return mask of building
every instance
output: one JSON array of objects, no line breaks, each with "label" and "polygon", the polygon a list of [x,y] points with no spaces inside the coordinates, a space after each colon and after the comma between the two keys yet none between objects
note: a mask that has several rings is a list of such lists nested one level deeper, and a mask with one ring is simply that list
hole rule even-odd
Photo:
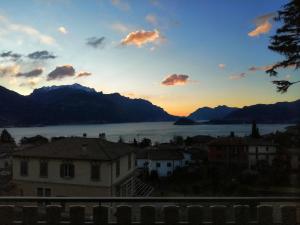
[{"label": "building", "polygon": [[137,166],[138,168],[146,170],[149,174],[156,172],[159,177],[164,177],[172,175],[174,171],[178,168],[183,168],[181,167],[187,166],[191,159],[191,155],[190,154],[186,152],[173,149],[147,149],[141,151],[137,153]]},{"label": "building", "polygon": [[260,161],[264,161],[268,163],[268,165],[272,165],[273,161],[277,154],[277,149],[278,149],[277,145],[270,141],[268,141],[261,139],[247,138],[246,141],[248,148],[248,159],[249,165],[248,163],[249,168],[253,168]]},{"label": "building", "polygon": [[229,168],[235,168],[239,167],[244,168],[248,167],[248,148],[247,144],[243,138],[231,136],[229,137],[220,137],[208,143],[208,159],[210,163],[218,165],[223,165]]},{"label": "building", "polygon": [[65,138],[46,144],[18,151],[13,154],[13,181],[17,187],[17,194],[27,196],[118,196],[125,191],[120,188],[124,188],[123,184],[128,182],[135,174],[135,148],[126,144],[118,143],[114,143],[98,138],[80,138],[75,137],[71,138]]},{"label": "building", "polygon": [[290,165],[292,170],[295,171],[300,171],[300,148],[291,148],[287,150],[287,153],[290,160]]},{"label": "building", "polygon": [[11,174],[12,160],[12,156],[14,149],[15,151],[15,146],[14,144],[10,144],[6,143],[8,144],[0,144],[0,176],[6,176]]}]

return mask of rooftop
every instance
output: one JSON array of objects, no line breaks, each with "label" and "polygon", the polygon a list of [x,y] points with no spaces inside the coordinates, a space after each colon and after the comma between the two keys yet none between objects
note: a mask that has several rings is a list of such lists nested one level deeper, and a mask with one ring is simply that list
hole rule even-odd
[{"label": "rooftop", "polygon": [[13,154],[14,157],[27,157],[42,158],[65,159],[90,160],[96,160],[109,161],[114,160],[130,153],[136,151],[136,148],[131,146],[127,144],[110,142],[109,141],[98,138],[69,137],[71,138],[66,138],[35,147],[33,147],[18,151]]}]

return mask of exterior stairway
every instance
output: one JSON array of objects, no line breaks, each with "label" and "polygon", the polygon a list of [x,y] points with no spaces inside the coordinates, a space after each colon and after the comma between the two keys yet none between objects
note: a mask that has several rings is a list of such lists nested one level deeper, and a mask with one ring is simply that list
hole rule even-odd
[{"label": "exterior stairway", "polygon": [[133,176],[124,182],[120,187],[121,188],[120,195],[122,197],[149,197],[152,193],[154,189],[153,187],[143,182],[139,179],[137,177]]}]

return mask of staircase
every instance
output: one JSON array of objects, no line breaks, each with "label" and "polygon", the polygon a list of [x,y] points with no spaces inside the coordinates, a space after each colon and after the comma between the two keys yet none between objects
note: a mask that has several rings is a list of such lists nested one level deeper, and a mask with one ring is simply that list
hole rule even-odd
[{"label": "staircase", "polygon": [[124,182],[120,187],[121,191],[120,192],[121,197],[147,197],[151,195],[154,189],[153,187],[145,183],[136,177],[134,176]]}]

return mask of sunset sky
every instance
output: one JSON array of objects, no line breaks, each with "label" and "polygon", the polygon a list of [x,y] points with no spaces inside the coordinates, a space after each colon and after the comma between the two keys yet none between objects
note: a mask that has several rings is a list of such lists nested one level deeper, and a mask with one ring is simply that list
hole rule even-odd
[{"label": "sunset sky", "polygon": [[[271,81],[277,78],[271,78],[264,72],[269,66],[282,58],[277,54],[267,49],[269,38],[279,25],[273,21],[274,13],[288,0],[126,0],[1,0],[0,11],[0,85],[23,94],[30,94],[36,87],[78,83],[106,93],[118,92],[131,98],[144,98],[164,108],[167,112],[177,115],[188,115],[199,107],[223,105],[242,106],[260,103],[271,103],[281,101],[292,101],[300,98],[300,85],[292,86],[287,94],[279,94]],[[291,68],[287,70],[280,70],[278,78],[294,80],[300,75]]]}]

